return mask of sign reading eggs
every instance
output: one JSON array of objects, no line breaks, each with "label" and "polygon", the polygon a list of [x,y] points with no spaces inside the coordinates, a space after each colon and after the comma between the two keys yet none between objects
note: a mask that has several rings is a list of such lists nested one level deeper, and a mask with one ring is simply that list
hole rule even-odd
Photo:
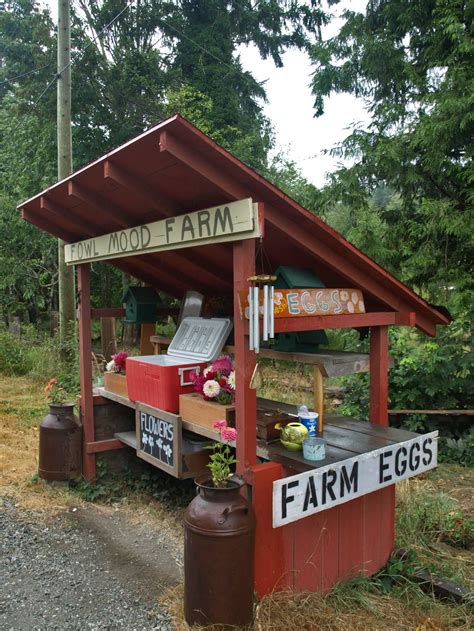
[{"label": "sign reading eggs", "polygon": [[[365,313],[365,306],[362,292],[357,289],[319,288],[315,289],[274,289],[274,318],[332,315],[357,314]],[[247,320],[249,318],[248,295],[246,291],[239,291],[241,310]],[[260,311],[263,315],[263,296],[260,297],[262,301]]]}]

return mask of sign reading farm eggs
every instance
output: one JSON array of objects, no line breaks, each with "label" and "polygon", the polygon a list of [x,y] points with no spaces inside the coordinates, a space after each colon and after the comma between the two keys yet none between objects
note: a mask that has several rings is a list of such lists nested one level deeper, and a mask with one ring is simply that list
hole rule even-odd
[{"label": "sign reading farm eggs", "polygon": [[438,439],[438,432],[434,431],[403,442],[397,443],[332,464],[324,465],[319,468],[289,477],[273,481],[273,528],[279,527],[346,502],[437,467]]},{"label": "sign reading farm eggs", "polygon": [[[276,288],[274,292],[274,318],[281,318],[327,315],[356,314],[365,313],[365,306],[362,292],[357,289],[341,289],[329,288],[307,289],[280,289]],[[241,311],[248,320],[248,295],[247,291],[240,291],[239,295]],[[263,313],[263,297],[260,311]]]},{"label": "sign reading farm eggs", "polygon": [[65,261],[69,265],[99,260],[112,259],[139,254],[156,252],[208,244],[260,237],[257,204],[252,204],[252,199],[248,198],[219,206],[171,217],[157,221],[72,243],[65,246]]}]

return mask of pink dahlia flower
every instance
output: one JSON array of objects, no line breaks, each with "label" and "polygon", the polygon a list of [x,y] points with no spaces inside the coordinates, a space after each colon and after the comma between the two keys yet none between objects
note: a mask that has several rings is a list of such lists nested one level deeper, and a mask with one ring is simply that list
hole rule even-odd
[{"label": "pink dahlia flower", "polygon": [[237,430],[234,428],[227,427],[221,430],[221,438],[226,441],[235,441],[237,438]]},{"label": "pink dahlia flower", "polygon": [[226,428],[227,426],[226,420],[218,420],[213,423],[213,428],[217,429],[218,430],[222,430]]},{"label": "pink dahlia flower", "polygon": [[212,370],[217,372],[218,370],[224,376],[228,376],[232,370],[233,366],[232,358],[229,355],[223,354],[215,360],[212,364]]}]

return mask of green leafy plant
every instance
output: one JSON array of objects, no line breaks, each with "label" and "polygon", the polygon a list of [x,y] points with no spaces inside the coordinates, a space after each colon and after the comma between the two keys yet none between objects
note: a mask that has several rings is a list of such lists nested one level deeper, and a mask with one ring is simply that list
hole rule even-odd
[{"label": "green leafy plant", "polygon": [[210,461],[207,466],[211,470],[212,481],[215,487],[224,487],[228,485],[228,481],[232,477],[233,473],[231,465],[238,463],[233,454],[233,451],[227,441],[235,441],[237,438],[237,430],[228,427],[225,420],[214,421],[213,427],[220,431],[221,441],[216,441],[208,447],[212,452],[209,459]]},{"label": "green leafy plant", "polygon": [[69,397],[67,392],[63,386],[59,383],[56,378],[52,378],[44,388],[44,392],[46,393],[46,398],[50,404],[62,404],[67,402]]}]

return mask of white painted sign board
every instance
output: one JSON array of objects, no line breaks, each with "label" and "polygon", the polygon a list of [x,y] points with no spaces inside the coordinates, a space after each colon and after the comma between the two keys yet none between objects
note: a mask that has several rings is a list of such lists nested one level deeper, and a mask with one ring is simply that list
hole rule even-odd
[{"label": "white painted sign board", "polygon": [[403,442],[398,443],[304,473],[274,481],[273,486],[273,527],[279,527],[351,500],[437,467],[438,432],[434,431]]},{"label": "white painted sign board", "polygon": [[207,244],[239,240],[259,237],[258,205],[252,203],[251,198],[245,199],[149,223],[65,245],[65,260],[68,265],[162,251]]}]

